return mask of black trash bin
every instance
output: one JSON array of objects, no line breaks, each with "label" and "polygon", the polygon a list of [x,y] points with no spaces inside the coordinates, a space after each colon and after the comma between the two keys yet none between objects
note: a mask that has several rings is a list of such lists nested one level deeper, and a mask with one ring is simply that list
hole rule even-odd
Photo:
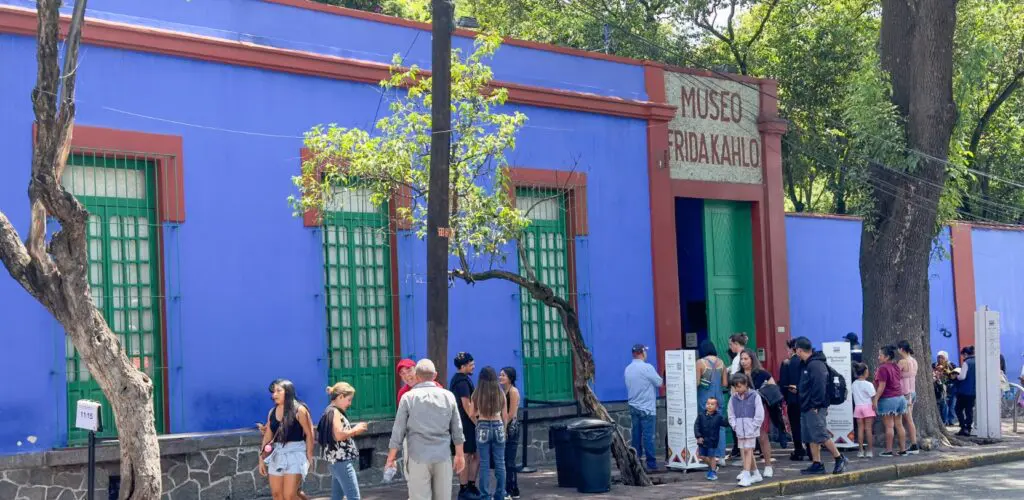
[{"label": "black trash bin", "polygon": [[580,419],[570,422],[567,426],[571,447],[577,461],[577,491],[581,493],[603,493],[611,490],[611,445],[613,438],[613,434],[616,430],[614,424],[596,419]]},{"label": "black trash bin", "polygon": [[561,422],[553,424],[549,428],[548,449],[553,448],[555,452],[557,479],[558,486],[567,488],[572,487],[576,487],[578,482],[577,472],[578,462],[575,451],[571,445],[569,434],[567,427],[568,422]]}]

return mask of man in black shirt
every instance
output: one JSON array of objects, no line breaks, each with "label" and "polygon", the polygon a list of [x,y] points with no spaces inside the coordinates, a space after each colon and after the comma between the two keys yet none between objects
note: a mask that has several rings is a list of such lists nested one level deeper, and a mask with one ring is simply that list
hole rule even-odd
[{"label": "man in black shirt", "polygon": [[457,371],[452,377],[449,388],[456,398],[457,407],[461,418],[465,442],[463,446],[466,465],[459,474],[460,484],[458,500],[470,500],[480,498],[480,493],[474,480],[478,476],[480,463],[477,448],[475,422],[477,417],[471,399],[474,389],[474,385],[471,377],[475,368],[475,364],[472,355],[467,352],[459,352],[454,359],[454,364]]}]

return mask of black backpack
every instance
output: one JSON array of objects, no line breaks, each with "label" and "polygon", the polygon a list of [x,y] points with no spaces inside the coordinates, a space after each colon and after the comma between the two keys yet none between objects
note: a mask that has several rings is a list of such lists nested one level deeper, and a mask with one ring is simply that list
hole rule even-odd
[{"label": "black backpack", "polygon": [[843,377],[827,363],[825,363],[828,371],[828,380],[826,381],[825,394],[829,406],[845,404],[848,392],[845,378]]},{"label": "black backpack", "polygon": [[336,442],[333,431],[334,423],[334,412],[338,410],[332,404],[326,408],[319,421],[316,427],[316,441],[324,451]]}]

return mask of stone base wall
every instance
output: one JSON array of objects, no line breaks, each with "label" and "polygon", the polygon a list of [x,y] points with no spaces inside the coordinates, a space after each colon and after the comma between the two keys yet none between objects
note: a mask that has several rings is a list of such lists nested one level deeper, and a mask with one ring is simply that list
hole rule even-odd
[{"label": "stone base wall", "polygon": [[[268,480],[259,475],[257,465],[260,437],[254,429],[212,433],[164,436],[160,438],[164,500],[231,500],[270,499]],[[83,447],[38,453],[0,457],[0,500],[83,500],[86,493],[87,453]],[[528,453],[527,462],[531,467],[548,465],[554,462],[554,450],[548,448],[548,428],[554,423],[576,418],[576,407],[529,409],[526,440]],[[391,421],[372,422],[369,432],[357,440],[362,453],[359,479],[364,488],[381,484],[391,428]],[[119,488],[119,452],[115,441],[97,446],[96,499],[105,500]],[[303,490],[313,495],[330,494],[331,480],[327,462],[317,460],[303,486]],[[627,406],[621,402],[606,405],[628,442],[630,434],[630,418]],[[665,455],[665,412],[662,403],[659,408],[657,448],[659,459]]]}]

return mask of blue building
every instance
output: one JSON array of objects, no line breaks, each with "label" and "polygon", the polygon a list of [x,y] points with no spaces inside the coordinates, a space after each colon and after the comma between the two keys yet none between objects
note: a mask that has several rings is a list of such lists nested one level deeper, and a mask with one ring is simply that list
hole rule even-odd
[{"label": "blue building", "polygon": [[[65,185],[90,209],[90,277],[94,298],[134,362],[155,379],[158,430],[168,436],[252,427],[268,410],[267,383],[281,376],[295,381],[300,396],[316,402],[327,383],[347,379],[360,390],[355,410],[366,418],[385,421],[394,409],[396,359],[426,356],[425,243],[390,216],[395,207],[369,208],[354,190],[344,212],[329,214],[323,226],[293,214],[286,201],[303,158],[303,134],[317,123],[369,128],[387,107],[379,86],[395,53],[408,65],[430,66],[430,33],[423,24],[295,0],[90,0],[78,71],[77,118]],[[824,343],[861,330],[861,293],[857,261],[860,227],[857,220],[783,215],[779,138],[786,128],[776,115],[775,82],[755,79],[724,80],[712,74],[510,39],[491,61],[497,83],[510,89],[507,111],[521,111],[529,117],[510,159],[510,176],[522,200],[538,190],[554,194],[555,208],[536,219],[531,249],[554,287],[574,301],[597,368],[593,389],[607,403],[625,400],[622,371],[636,342],[651,346],[656,366],[663,353],[709,337],[722,347],[730,332],[748,331],[772,368],[787,355],[783,344],[793,333]],[[15,282],[0,272],[0,381],[0,455],[42,456],[45,451],[82,444],[83,435],[71,429],[69,403],[100,394],[55,320]],[[520,369],[527,399],[564,400],[573,397],[569,349],[556,319],[507,282],[452,287],[449,352],[471,351],[480,364]],[[1023,295],[1024,271],[1015,259],[1024,243],[1024,233],[1011,228],[957,226],[942,234],[943,257],[932,263],[932,351],[973,344],[973,309],[984,304],[1003,312],[1003,340],[1011,380],[1021,368],[1023,317],[1012,309]],[[0,208],[24,235],[29,221],[27,195],[34,118],[29,97],[36,75],[34,1],[0,0],[0,146],[6,161],[0,176]],[[470,51],[472,33],[458,31],[453,45]],[[520,268],[512,245],[503,268]]]}]

